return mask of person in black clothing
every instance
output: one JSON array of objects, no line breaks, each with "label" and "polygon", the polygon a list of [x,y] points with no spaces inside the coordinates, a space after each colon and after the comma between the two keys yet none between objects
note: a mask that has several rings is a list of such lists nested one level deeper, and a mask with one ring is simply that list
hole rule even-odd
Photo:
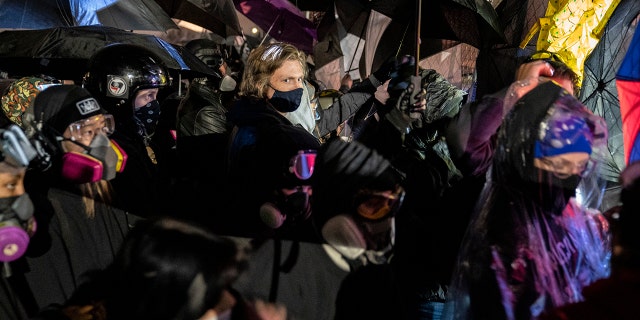
[{"label": "person in black clothing", "polygon": [[[289,233],[289,237],[313,238],[313,233],[301,231],[310,210],[309,198],[309,188],[305,187],[306,182],[296,178],[289,170],[291,159],[301,151],[316,150],[320,145],[319,140],[312,134],[303,128],[293,124],[285,117],[286,113],[293,112],[300,106],[303,93],[303,83],[307,74],[306,69],[305,54],[290,44],[282,43],[275,43],[262,45],[252,51],[247,61],[240,87],[240,97],[227,114],[227,118],[233,127],[228,152],[228,199],[231,207],[224,215],[215,219],[230,219],[234,229],[246,236],[257,236],[272,233],[267,226],[278,227],[282,217],[286,215],[287,226],[278,229],[278,233]],[[283,205],[296,199],[296,206]],[[283,210],[286,206],[293,210]]]},{"label": "person in black clothing", "polygon": [[158,90],[170,86],[170,78],[168,71],[154,54],[145,48],[139,46],[126,44],[113,44],[100,50],[93,55],[88,65],[88,71],[83,80],[83,85],[114,118],[118,129],[112,137],[128,154],[126,169],[113,182],[116,204],[125,210],[144,217],[161,214],[166,207],[163,201],[172,199],[171,195],[162,193],[168,191],[167,182],[159,180],[159,172],[163,159],[158,157],[163,152],[157,152],[158,147],[153,142],[156,123],[160,115],[160,106],[157,100]]},{"label": "person in black clothing", "polygon": [[105,267],[112,261],[118,248],[129,230],[129,224],[140,219],[112,206],[113,196],[110,182],[126,165],[123,160],[126,155],[109,136],[115,129],[113,117],[105,111],[87,90],[75,85],[58,85],[47,88],[36,96],[33,106],[27,109],[22,118],[25,132],[51,160],[51,165],[45,170],[28,170],[25,176],[25,188],[34,203],[35,210],[34,214],[38,228],[23,259],[16,260],[13,270],[15,278],[14,288],[30,316],[51,305],[63,303],[84,280],[87,271]]},{"label": "person in black clothing", "polygon": [[459,252],[448,294],[445,310],[445,319],[528,319],[537,317],[543,312],[565,304],[582,300],[581,289],[596,280],[607,276],[609,250],[606,238],[608,226],[597,223],[600,213],[589,210],[575,198],[576,188],[582,179],[588,179],[598,174],[597,163],[606,149],[607,130],[604,120],[591,112],[566,90],[552,80],[538,85],[519,99],[506,115],[498,132],[495,151],[485,184],[473,213]]},{"label": "person in black clothing", "polygon": [[[205,213],[216,209],[220,201],[225,201],[223,196],[224,189],[228,187],[222,182],[225,174],[225,151],[228,143],[230,128],[226,117],[228,101],[223,102],[223,96],[230,100],[229,95],[235,95],[236,83],[234,79],[227,74],[227,67],[225,63],[226,54],[223,46],[207,39],[197,39],[189,42],[185,47],[214,70],[216,75],[188,80],[187,93],[178,105],[175,122],[176,128],[176,149],[177,153],[176,174],[176,193],[185,205],[193,207],[184,207],[182,215],[186,214],[203,212],[200,208],[204,206],[208,208]],[[208,213],[204,216],[200,215],[193,215],[188,218],[200,221],[206,221]]]}]

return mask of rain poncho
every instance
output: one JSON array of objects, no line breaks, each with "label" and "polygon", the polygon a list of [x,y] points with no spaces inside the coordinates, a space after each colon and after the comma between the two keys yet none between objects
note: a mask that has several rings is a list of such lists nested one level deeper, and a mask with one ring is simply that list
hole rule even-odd
[{"label": "rain poncho", "polygon": [[[580,178],[577,174],[561,180],[553,172],[541,170],[534,166],[536,150],[552,147],[566,150],[586,139],[590,144],[592,160],[606,144],[606,127],[602,119],[594,115],[562,88],[550,81],[538,86],[518,101],[511,112],[506,115],[499,132],[493,162],[460,249],[445,307],[446,318],[461,319],[529,319],[552,307],[582,300],[581,289],[593,281],[607,276],[609,251],[605,221],[596,210],[583,209],[573,197]],[[584,172],[582,176],[597,174],[597,168]],[[562,139],[555,139],[557,132]]]}]

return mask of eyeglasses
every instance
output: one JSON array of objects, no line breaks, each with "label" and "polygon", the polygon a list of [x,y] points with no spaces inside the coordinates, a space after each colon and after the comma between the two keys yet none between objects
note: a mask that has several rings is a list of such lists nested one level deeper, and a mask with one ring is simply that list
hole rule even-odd
[{"label": "eyeglasses", "polygon": [[73,141],[91,141],[95,135],[102,133],[108,136],[114,132],[115,128],[115,122],[113,116],[109,114],[100,114],[82,120],[71,123],[68,127],[71,135],[70,140]]},{"label": "eyeglasses", "polygon": [[380,191],[362,190],[355,196],[356,212],[362,217],[369,220],[377,220],[395,214],[402,204],[404,200],[405,192],[402,187],[398,186],[394,191]]},{"label": "eyeglasses", "polygon": [[314,170],[317,153],[315,150],[300,150],[296,155],[291,158],[290,164],[289,171],[295,175],[298,179],[302,180],[306,180],[310,179],[313,174]]},{"label": "eyeglasses", "polygon": [[552,159],[545,157],[537,158],[543,165],[542,169],[550,171],[557,177],[561,179],[565,179],[575,174],[580,176],[584,176],[588,174],[591,170],[593,166],[593,162],[588,159],[584,161],[577,162],[573,162],[562,158]]}]

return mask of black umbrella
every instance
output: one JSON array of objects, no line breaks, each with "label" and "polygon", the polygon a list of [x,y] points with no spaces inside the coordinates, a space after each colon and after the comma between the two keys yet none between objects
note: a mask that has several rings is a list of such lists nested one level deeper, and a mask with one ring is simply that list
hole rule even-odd
[{"label": "black umbrella", "polygon": [[232,0],[155,0],[166,13],[173,18],[186,21],[195,24],[223,37],[235,35],[242,35],[242,29],[240,25],[234,4]]},{"label": "black umbrella", "polygon": [[139,45],[148,49],[158,56],[166,67],[188,77],[200,75],[216,75],[214,71],[187,50],[179,51],[169,43],[153,35],[135,33],[111,27],[97,26],[81,26],[79,27],[63,27],[34,30],[9,30],[0,32],[0,69],[7,72],[12,76],[19,75],[47,74],[62,79],[68,79],[79,80],[86,71],[87,62],[96,51],[112,43],[123,43]]},{"label": "black umbrella", "polygon": [[616,183],[621,172],[625,165],[624,149],[622,133],[622,124],[618,94],[616,86],[616,74],[625,55],[636,28],[632,22],[640,12],[640,1],[634,0],[622,0],[609,20],[599,42],[585,62],[583,83],[580,92],[580,100],[592,111],[606,120],[609,134],[608,139],[608,145],[609,151],[602,174],[606,180]]},{"label": "black umbrella", "polygon": [[2,0],[0,4],[0,29],[38,29],[90,25],[104,25],[129,30],[144,30],[165,31],[172,28],[178,28],[168,15],[152,0],[129,0],[125,1],[119,0],[70,1],[52,0],[27,1],[23,0]]},{"label": "black umbrella", "polygon": [[[439,47],[445,49],[451,46],[452,42],[444,42],[440,40],[451,40],[469,44],[479,49],[486,48],[498,43],[507,43],[496,11],[487,0],[434,0],[422,1],[421,8],[418,13],[415,0],[406,0],[398,4],[391,23],[384,33],[377,50],[372,69],[376,69],[391,57],[400,54],[416,55],[417,33],[420,38],[420,59],[437,52]],[[420,30],[416,32],[416,23],[419,19],[420,23]]]},{"label": "black umbrella", "polygon": [[[101,25],[110,26],[126,30],[148,30],[165,31],[169,29],[178,29],[178,27],[154,0],[119,0],[114,3],[107,6],[96,11],[98,17]],[[86,3],[92,1],[80,1],[80,3]]]}]

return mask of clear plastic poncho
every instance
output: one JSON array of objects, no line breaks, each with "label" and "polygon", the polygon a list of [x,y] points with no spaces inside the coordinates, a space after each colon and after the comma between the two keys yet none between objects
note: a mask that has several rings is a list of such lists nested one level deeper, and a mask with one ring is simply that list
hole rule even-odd
[{"label": "clear plastic poncho", "polygon": [[[574,196],[581,178],[586,182],[597,181],[599,155],[606,150],[606,125],[602,118],[594,115],[576,99],[552,81],[539,85],[520,99],[506,116],[500,129],[492,167],[487,176],[487,181],[478,201],[459,252],[449,289],[444,314],[444,319],[533,319],[544,311],[554,307],[582,300],[581,290],[584,286],[609,275],[609,258],[608,225],[601,214],[578,203]],[[589,163],[579,175],[559,178],[553,172],[540,169],[534,166],[536,140],[550,142],[556,147],[568,146],[580,139],[588,141],[592,150]],[[583,125],[573,131],[563,131],[569,123],[578,123]],[[595,186],[590,183],[582,185],[584,190]]]}]

